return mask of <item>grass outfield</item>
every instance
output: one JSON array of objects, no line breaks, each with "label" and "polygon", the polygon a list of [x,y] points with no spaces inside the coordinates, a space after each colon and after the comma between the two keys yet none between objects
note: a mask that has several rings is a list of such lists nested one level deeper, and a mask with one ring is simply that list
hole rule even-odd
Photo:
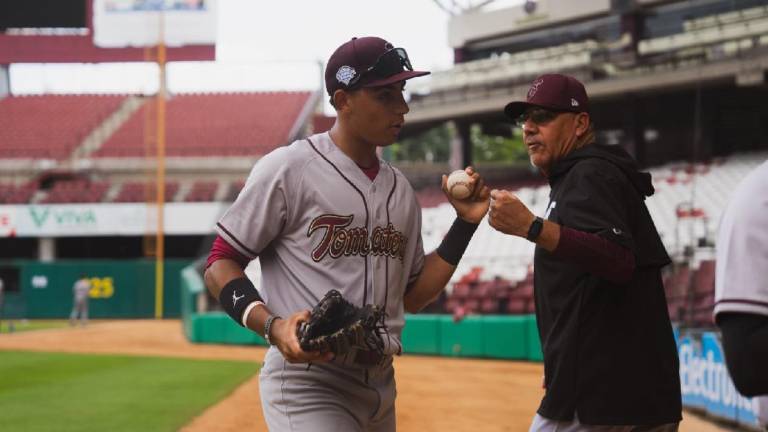
[{"label": "grass outfield", "polygon": [[[14,332],[28,331],[37,330],[68,327],[68,320],[25,320],[13,320]],[[0,325],[0,333],[9,333],[9,321],[4,317]]]},{"label": "grass outfield", "polygon": [[[0,351],[0,431],[176,431],[207,407],[222,399],[241,383],[258,372],[258,364],[250,362],[198,360],[167,358]],[[249,410],[260,407],[244,407]]]}]

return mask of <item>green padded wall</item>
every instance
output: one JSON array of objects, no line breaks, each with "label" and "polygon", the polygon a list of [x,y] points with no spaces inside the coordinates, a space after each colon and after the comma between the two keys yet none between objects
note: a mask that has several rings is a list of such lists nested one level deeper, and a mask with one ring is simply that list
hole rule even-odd
[{"label": "green padded wall", "polygon": [[418,314],[406,315],[406,320],[407,324],[403,330],[402,339],[404,352],[418,354],[436,354],[439,352],[440,340],[440,330],[439,319],[440,315],[426,314],[422,315]]},{"label": "green padded wall", "polygon": [[472,357],[479,357],[483,356],[484,339],[483,324],[483,320],[481,316],[469,316],[455,323],[451,315],[443,315],[438,318],[440,331],[439,340],[440,341],[439,354],[443,356]]},{"label": "green padded wall", "polygon": [[530,316],[483,316],[483,340],[484,344],[483,351],[484,357],[507,359],[527,359],[529,354],[529,349],[530,345],[528,340],[529,334],[528,330],[529,322],[533,321]]},{"label": "green padded wall", "polygon": [[[470,357],[541,361],[542,359],[534,315],[489,315],[469,316],[455,323],[450,315],[426,315],[406,315],[406,323],[402,337],[405,354],[415,354],[460,357]],[[252,345],[261,345],[266,346],[266,342],[254,332],[244,329],[233,321],[224,312],[209,312],[200,314],[194,313],[189,316],[191,334],[187,335],[191,342],[206,343]]]},{"label": "green padded wall", "polygon": [[[69,316],[73,301],[72,287],[81,274],[92,280],[92,288],[89,301],[89,317],[94,318],[150,318],[155,316],[155,262],[148,260],[65,260],[48,263],[33,261],[14,261],[13,265],[18,266],[21,291],[19,296],[24,317],[33,319],[44,318],[65,318]],[[189,262],[185,260],[165,260],[163,307],[163,318],[175,318],[180,316],[180,271]]]}]

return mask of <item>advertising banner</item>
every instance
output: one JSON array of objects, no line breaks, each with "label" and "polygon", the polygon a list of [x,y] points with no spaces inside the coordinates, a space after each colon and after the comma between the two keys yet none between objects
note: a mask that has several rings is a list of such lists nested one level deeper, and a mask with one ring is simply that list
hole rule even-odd
[{"label": "advertising banner", "polygon": [[766,398],[747,398],[738,393],[727,370],[719,335],[712,332],[698,333],[683,333],[678,340],[678,348],[680,363],[681,388],[684,406],[701,409],[714,416],[734,421],[747,426],[758,427],[763,421],[759,418],[765,418],[768,412],[763,412],[761,417],[761,404],[766,410]]}]

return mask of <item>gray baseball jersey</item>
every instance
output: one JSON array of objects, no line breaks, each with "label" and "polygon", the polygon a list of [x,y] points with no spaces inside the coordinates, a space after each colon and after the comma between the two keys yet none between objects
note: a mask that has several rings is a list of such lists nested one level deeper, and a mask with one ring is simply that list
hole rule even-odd
[{"label": "gray baseball jersey", "polygon": [[388,334],[384,351],[392,355],[401,352],[400,334],[404,323],[403,298],[406,286],[418,276],[424,266],[424,254],[421,236],[421,213],[412,188],[401,172],[382,160],[378,176],[373,181],[334,144],[327,131],[276,150],[257,161],[236,201],[221,218],[216,227],[217,233],[246,257],[259,258],[261,266],[261,295],[272,312],[285,318],[298,311],[312,308],[328,290],[336,288],[349,300],[358,305],[373,303],[386,308]]},{"label": "gray baseball jersey", "polygon": [[736,189],[722,217],[718,236],[717,249],[714,313],[729,312],[738,312],[768,315],[768,273],[765,269],[768,255],[768,218],[766,214],[768,204],[768,160],[749,174]]},{"label": "gray baseball jersey", "polygon": [[82,278],[77,280],[73,287],[74,298],[76,302],[80,302],[86,300],[88,297],[90,289],[90,281],[86,278]]}]

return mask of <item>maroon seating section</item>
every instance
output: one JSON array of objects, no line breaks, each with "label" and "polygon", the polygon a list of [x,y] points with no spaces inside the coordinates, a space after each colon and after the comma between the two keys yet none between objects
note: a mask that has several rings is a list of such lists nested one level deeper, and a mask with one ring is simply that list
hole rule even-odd
[{"label": "maroon seating section", "polygon": [[670,317],[673,321],[683,323],[690,326],[703,327],[710,327],[714,325],[712,314],[714,306],[715,280],[715,260],[705,260],[700,263],[699,268],[693,271],[687,266],[683,265],[675,269],[664,278],[666,296]]},{"label": "maroon seating section", "polygon": [[691,290],[691,316],[688,324],[701,327],[714,326],[713,316],[715,283],[715,260],[701,261],[699,268],[694,275]]},{"label": "maroon seating section", "polygon": [[60,159],[67,158],[86,136],[106,118],[119,108],[126,96],[119,95],[41,95],[37,96],[12,96],[0,99],[0,158],[39,158]]},{"label": "maroon seating section", "polygon": [[[166,156],[245,156],[262,155],[287,143],[292,128],[310,97],[310,92],[267,92],[260,93],[204,94],[187,94],[177,95],[168,100],[166,122]],[[121,126],[93,156],[98,157],[143,157],[147,152],[145,141],[145,118],[152,118],[154,110],[153,101],[149,100]],[[155,148],[153,144],[149,152],[154,153]]]},{"label": "maroon seating section", "polygon": [[[457,320],[467,314],[530,314],[535,312],[533,277],[533,272],[529,271],[525,278],[517,283],[498,277],[488,280],[482,278],[482,267],[477,267],[472,269],[453,285],[453,290],[446,300],[445,305],[446,312],[452,313]],[[701,262],[698,269],[694,270],[683,264],[664,276],[664,284],[670,318],[675,322],[684,323],[689,326],[710,327],[714,325],[712,315],[714,304],[715,260],[706,260]]]},{"label": "maroon seating section", "polygon": [[[146,182],[125,182],[113,202],[146,202],[155,199],[155,188],[154,184],[148,186]],[[179,188],[179,184],[175,182],[167,182],[165,185],[165,202],[173,201],[173,200]]]},{"label": "maroon seating section", "polygon": [[36,183],[31,182],[18,185],[5,183],[0,183],[0,204],[25,204],[29,202],[37,189]]},{"label": "maroon seating section", "polygon": [[214,181],[196,181],[187,195],[184,199],[185,202],[210,202],[214,201],[214,198],[219,186],[218,182]]},{"label": "maroon seating section", "polygon": [[109,187],[109,183],[105,181],[99,182],[91,182],[87,180],[74,180],[70,181],[59,181],[49,190],[47,196],[41,200],[41,203],[51,204],[54,203],[94,203],[102,201]]},{"label": "maroon seating section", "polygon": [[533,274],[529,273],[524,280],[516,283],[500,277],[487,280],[481,278],[482,268],[478,267],[473,269],[453,285],[453,290],[446,300],[445,306],[446,312],[451,313],[459,317],[469,314],[531,314],[535,312],[533,282]]}]

